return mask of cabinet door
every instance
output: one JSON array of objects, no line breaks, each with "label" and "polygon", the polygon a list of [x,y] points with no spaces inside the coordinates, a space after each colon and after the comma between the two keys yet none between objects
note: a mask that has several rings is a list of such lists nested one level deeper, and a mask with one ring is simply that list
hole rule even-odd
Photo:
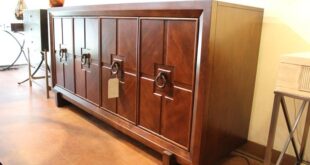
[{"label": "cabinet door", "polygon": [[63,64],[64,62],[64,75],[65,79],[64,80],[65,88],[71,91],[71,92],[75,92],[74,73],[74,65],[73,46],[73,20],[70,18],[63,18],[62,23],[63,21],[63,29],[65,29],[63,32],[63,46],[66,50],[66,54]]},{"label": "cabinet door", "polygon": [[109,99],[108,96],[108,81],[111,77],[111,71],[110,67],[112,62],[112,55],[116,55],[116,30],[117,32],[116,26],[117,20],[115,19],[102,19],[101,22],[101,26],[102,32],[101,36],[102,36],[102,44],[101,48],[102,52],[102,69],[101,67],[102,73],[102,79],[101,84],[102,88],[102,101],[101,99],[102,107],[104,108],[115,113],[117,112],[116,109],[117,100],[115,99]]},{"label": "cabinet door", "polygon": [[75,65],[75,80],[76,90],[76,94],[84,98],[86,98],[86,74],[85,69],[83,69],[81,61],[81,49],[85,47],[85,35],[84,20],[85,22],[84,18],[75,18],[74,21],[74,45]]},{"label": "cabinet door", "polygon": [[96,104],[99,105],[100,93],[100,84],[99,86],[100,81],[99,76],[100,78],[99,71],[99,41],[99,35],[100,37],[99,28],[99,19],[95,18],[89,18],[85,19],[85,49],[87,49],[90,55],[89,60],[91,61],[88,61],[89,63],[87,67],[84,66],[84,67],[86,71],[86,95],[87,99]]},{"label": "cabinet door", "polygon": [[168,19],[164,20],[156,19],[142,19],[140,23],[141,29],[140,47],[141,53],[140,99],[139,112],[139,125],[179,144],[185,148],[189,148],[191,122],[192,118],[192,101],[193,95],[196,52],[197,20],[173,20]]},{"label": "cabinet door", "polygon": [[[105,18],[101,20],[102,27],[102,64],[103,62],[102,71],[102,107],[106,109],[116,113],[125,118],[133,122],[136,122],[136,102],[137,66],[136,62],[137,58],[137,38],[138,24],[137,19],[133,18]],[[107,98],[107,83],[109,79],[116,76],[120,79],[120,86],[119,97],[116,99],[111,99]],[[112,62],[118,62],[121,67],[117,75],[111,75],[111,66]]]},{"label": "cabinet door", "polygon": [[54,18],[54,45],[56,66],[56,85],[64,87],[64,71],[62,59],[60,53],[60,47],[62,43],[62,19],[60,18]]}]

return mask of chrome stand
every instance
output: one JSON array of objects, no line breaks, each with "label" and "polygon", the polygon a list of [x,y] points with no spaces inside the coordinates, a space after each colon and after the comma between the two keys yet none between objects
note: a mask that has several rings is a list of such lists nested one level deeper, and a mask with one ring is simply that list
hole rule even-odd
[{"label": "chrome stand", "polygon": [[[50,76],[49,77],[48,72],[50,72],[50,69],[47,60],[47,51],[43,51],[39,53],[41,53],[41,60],[39,64],[36,68],[32,74],[31,68],[30,55],[29,47],[28,49],[28,61],[29,59],[28,66],[28,78],[20,82],[18,82],[19,85],[26,82],[27,81],[29,81],[29,86],[32,86],[32,81],[38,79],[45,79],[46,91],[46,97],[49,98],[49,92],[50,88],[49,86],[48,79]],[[43,62],[45,63],[45,69],[44,67],[45,73],[45,75],[43,76],[35,76],[35,75],[39,70],[42,66]]]},{"label": "chrome stand", "polygon": [[[10,32],[6,30],[2,30],[11,36],[16,42],[18,45],[20,49],[20,52],[19,53],[13,62],[9,65],[4,68],[1,68],[0,71],[3,71],[11,69],[15,64],[18,60],[22,54],[23,54],[27,62],[29,62],[28,58],[26,56],[25,51],[24,53],[25,40],[23,39],[22,43]],[[22,33],[16,33],[18,34],[25,35]]]},{"label": "chrome stand", "polygon": [[[301,95],[300,93],[304,93],[306,92],[293,93],[277,91],[275,91],[274,103],[273,107],[272,116],[268,139],[267,146],[265,154],[264,165],[270,165],[271,163],[272,151],[275,138],[276,127],[277,121],[280,105],[281,105],[285,119],[289,134],[280,154],[277,160],[276,165],[280,165],[284,156],[284,155],[288,148],[290,142],[292,142],[293,147],[296,158],[296,164],[299,165],[302,163],[305,163],[303,159],[305,150],[305,148],[307,141],[307,137],[309,132],[310,120],[310,108],[309,104],[310,100],[310,96],[305,95]],[[299,110],[293,125],[291,124],[289,115],[284,96],[296,99],[304,100]],[[302,116],[305,110],[306,105],[308,102],[308,108],[306,112],[306,120],[302,138],[301,145],[299,151],[298,151],[295,138],[294,139],[294,134]]]}]

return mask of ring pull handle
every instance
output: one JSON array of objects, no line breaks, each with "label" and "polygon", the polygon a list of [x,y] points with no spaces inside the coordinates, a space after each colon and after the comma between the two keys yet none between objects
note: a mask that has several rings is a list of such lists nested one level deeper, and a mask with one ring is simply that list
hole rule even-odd
[{"label": "ring pull handle", "polygon": [[61,48],[59,51],[60,62],[62,62],[62,60],[65,56],[65,61],[67,61],[67,49],[65,48]]},{"label": "ring pull handle", "polygon": [[116,61],[113,61],[112,65],[111,66],[111,71],[112,75],[114,75],[118,74],[120,68],[120,64]]},{"label": "ring pull handle", "polygon": [[84,65],[86,64],[86,54],[82,54],[81,59],[81,64]]},{"label": "ring pull handle", "polygon": [[165,88],[166,84],[167,84],[167,80],[166,75],[162,72],[158,72],[157,76],[155,78],[155,83],[156,87],[160,88],[161,89]]},{"label": "ring pull handle", "polygon": [[91,62],[91,50],[86,48],[81,48],[81,63],[84,67],[86,64],[88,68],[90,68]]},{"label": "ring pull handle", "polygon": [[61,63],[62,61],[63,55],[62,50],[59,50],[59,59]]},{"label": "ring pull handle", "polygon": [[90,68],[90,54],[82,54],[81,59],[82,66],[83,65],[87,65],[88,68]]},{"label": "ring pull handle", "polygon": [[65,48],[65,55],[64,53],[65,59],[66,63],[68,59],[68,57],[67,48],[66,50]]},{"label": "ring pull handle", "polygon": [[64,57],[66,62],[67,61],[67,57],[68,57],[66,45],[62,44],[59,44],[59,52],[60,62],[62,62],[62,60]]}]

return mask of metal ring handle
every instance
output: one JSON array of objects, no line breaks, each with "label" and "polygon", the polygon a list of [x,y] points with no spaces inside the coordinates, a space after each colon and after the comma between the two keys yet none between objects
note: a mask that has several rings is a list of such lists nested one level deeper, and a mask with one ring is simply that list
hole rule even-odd
[{"label": "metal ring handle", "polygon": [[59,52],[60,62],[62,62],[63,56],[64,55],[62,49],[60,49]]},{"label": "metal ring handle", "polygon": [[118,73],[119,69],[119,63],[115,61],[114,60],[111,66],[111,72],[114,76],[115,75]]},{"label": "metal ring handle", "polygon": [[65,60],[66,62],[68,58],[68,54],[66,50],[64,56],[65,56]]},{"label": "metal ring handle", "polygon": [[62,62],[62,60],[65,56],[65,61],[67,61],[67,49],[65,48],[61,48],[59,51],[60,62]]},{"label": "metal ring handle", "polygon": [[165,88],[165,87],[167,83],[167,79],[164,73],[162,72],[158,72],[158,73],[154,81],[155,81],[155,83],[156,87],[161,88],[159,89]]},{"label": "metal ring handle", "polygon": [[87,62],[86,58],[87,60],[87,54],[82,54],[81,59],[81,61],[82,65],[86,65]]}]

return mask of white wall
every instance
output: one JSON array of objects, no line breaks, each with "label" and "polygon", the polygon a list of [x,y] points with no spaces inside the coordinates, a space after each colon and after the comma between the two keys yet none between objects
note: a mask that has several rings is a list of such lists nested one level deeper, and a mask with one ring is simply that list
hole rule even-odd
[{"label": "white wall", "polygon": [[[0,57],[0,66],[4,65],[8,65],[12,63],[14,61],[18,54],[20,49],[19,48],[16,42],[13,38],[6,33],[2,31],[5,27],[7,25],[13,21],[16,22],[14,14],[15,10],[16,2],[12,1],[10,1],[0,0],[0,48],[1,52]],[[25,63],[25,61],[23,57],[22,60],[19,60],[18,63]],[[22,36],[20,35],[16,35],[21,42],[22,40]]]},{"label": "white wall", "polygon": [[[265,12],[260,51],[256,82],[252,113],[249,136],[248,139],[266,145],[273,101],[273,90],[275,86],[275,83],[278,70],[278,65],[280,57],[286,54],[298,52],[310,51],[310,11],[306,8],[310,5],[310,1],[306,0],[266,0]],[[276,136],[275,148],[279,150],[281,149],[288,134],[282,111],[280,113]],[[288,99],[287,101],[290,114],[293,118],[295,115],[297,107],[300,105],[297,100],[295,109],[294,104],[294,100]],[[310,161],[310,142],[308,142],[306,155],[306,159]],[[300,142],[303,125],[297,131],[299,140]],[[289,151],[292,155],[292,146]]]},{"label": "white wall", "polygon": [[[18,45],[14,39],[6,33],[2,31],[5,27],[8,31],[9,30],[8,26],[12,23],[18,22],[22,22],[23,21],[16,20],[14,13],[17,5],[18,0],[0,0],[0,50],[2,51],[0,55],[0,66],[7,65],[11,64],[16,58],[19,53],[20,50]],[[27,9],[31,9],[48,8],[48,0],[25,0],[26,5]],[[32,62],[36,63],[37,62],[41,59],[41,55],[39,54],[37,55],[33,55],[32,60]],[[19,59],[16,64],[26,64],[26,61],[23,55]],[[22,44],[23,38],[23,36],[19,34],[15,34],[13,33],[18,39]]]}]

